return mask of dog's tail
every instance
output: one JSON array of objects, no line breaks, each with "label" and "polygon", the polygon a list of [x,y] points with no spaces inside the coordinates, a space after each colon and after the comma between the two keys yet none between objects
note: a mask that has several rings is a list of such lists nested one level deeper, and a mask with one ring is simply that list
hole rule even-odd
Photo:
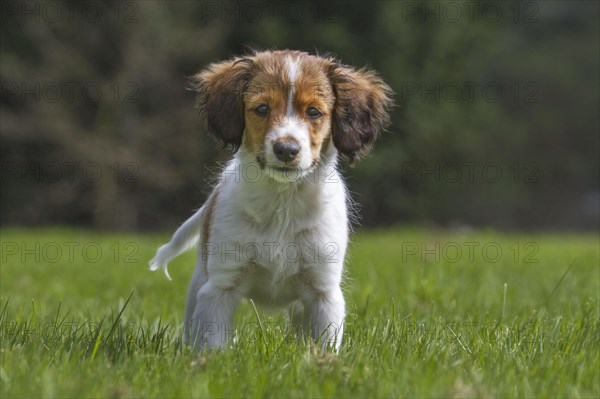
[{"label": "dog's tail", "polygon": [[174,258],[193,247],[198,243],[202,224],[204,217],[204,212],[205,206],[203,206],[193,215],[180,226],[174,234],[170,242],[163,245],[158,249],[156,254],[149,264],[150,270],[155,271],[162,268],[167,278],[171,280],[168,270],[168,263]]}]

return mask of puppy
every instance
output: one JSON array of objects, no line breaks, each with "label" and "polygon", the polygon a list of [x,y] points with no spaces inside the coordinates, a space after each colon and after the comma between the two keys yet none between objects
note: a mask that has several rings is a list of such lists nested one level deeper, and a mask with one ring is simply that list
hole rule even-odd
[{"label": "puppy", "polygon": [[286,50],[259,52],[212,65],[193,77],[200,111],[207,121],[208,131],[225,145],[233,147],[235,155],[222,171],[220,180],[203,206],[178,229],[170,242],[160,247],[150,265],[151,270],[163,269],[169,278],[167,266],[170,260],[199,243],[197,264],[188,291],[183,338],[184,342],[202,348],[219,348],[225,346],[227,336],[232,334],[234,312],[243,297],[260,304],[288,307],[293,324],[300,326],[325,348],[339,349],[344,326],[345,302],[340,285],[349,233],[348,209],[349,195],[337,168],[339,155],[347,157],[351,165],[368,152],[381,131],[388,125],[392,90],[374,71],[349,67],[332,58],[310,55],[303,52]]}]

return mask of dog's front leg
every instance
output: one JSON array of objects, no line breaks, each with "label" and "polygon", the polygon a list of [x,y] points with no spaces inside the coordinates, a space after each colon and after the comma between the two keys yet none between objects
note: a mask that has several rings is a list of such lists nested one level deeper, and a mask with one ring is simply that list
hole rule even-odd
[{"label": "dog's front leg", "polygon": [[313,339],[320,343],[324,349],[333,349],[337,352],[340,348],[343,336],[345,313],[345,302],[341,288],[345,254],[348,241],[348,232],[346,228],[345,209],[338,212],[329,212],[333,216],[321,225],[322,229],[314,229],[313,234],[298,238],[298,244],[302,249],[302,254],[300,280],[302,286],[300,290],[300,299],[304,309],[302,326],[305,333],[310,333]]},{"label": "dog's front leg", "polygon": [[195,306],[190,322],[189,340],[187,343],[199,349],[205,347],[209,349],[221,348],[225,347],[227,340],[233,336],[234,332],[233,319],[235,311],[241,299],[241,293],[234,288],[228,288],[226,289],[218,287],[209,279],[200,289],[197,294]]},{"label": "dog's front leg", "polygon": [[315,292],[311,294],[303,301],[304,305],[304,328],[310,332],[313,339],[322,344],[323,349],[332,348],[338,351],[341,345],[344,327],[345,309],[345,302],[340,286],[335,286],[325,291]]}]

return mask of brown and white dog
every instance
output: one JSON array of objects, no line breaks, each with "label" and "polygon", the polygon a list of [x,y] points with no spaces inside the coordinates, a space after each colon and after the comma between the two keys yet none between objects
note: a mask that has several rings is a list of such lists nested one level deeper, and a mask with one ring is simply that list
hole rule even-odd
[{"label": "brown and white dog", "polygon": [[325,347],[339,348],[343,331],[345,303],[340,285],[349,233],[348,210],[349,196],[337,167],[339,154],[346,156],[351,164],[368,152],[378,135],[388,124],[392,90],[372,71],[342,65],[336,59],[287,50],[259,52],[212,65],[192,78],[198,93],[200,111],[207,119],[209,131],[224,144],[238,150],[222,172],[220,180],[204,205],[177,230],[170,242],[160,247],[150,265],[152,270],[163,269],[168,276],[167,265],[170,260],[200,242],[198,259],[188,292],[183,339],[185,343],[210,348],[225,347],[227,334],[232,333],[234,312],[243,297],[249,298],[258,303],[288,307],[294,323],[300,325]]}]

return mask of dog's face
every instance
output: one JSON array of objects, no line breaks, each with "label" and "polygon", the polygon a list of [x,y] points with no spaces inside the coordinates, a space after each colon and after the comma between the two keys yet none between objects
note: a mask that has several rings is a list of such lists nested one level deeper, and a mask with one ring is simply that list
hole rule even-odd
[{"label": "dog's face", "polygon": [[324,58],[297,51],[268,51],[212,65],[194,77],[195,86],[199,94],[199,109],[207,118],[209,131],[226,145],[231,145],[236,149],[241,146],[251,153],[260,167],[267,170],[276,180],[285,181],[296,180],[307,174],[318,164],[333,142],[338,151],[349,158],[351,163],[368,152],[379,133],[389,122],[388,110],[391,104],[391,89],[373,72],[366,70],[357,70],[341,64],[331,58]]}]

